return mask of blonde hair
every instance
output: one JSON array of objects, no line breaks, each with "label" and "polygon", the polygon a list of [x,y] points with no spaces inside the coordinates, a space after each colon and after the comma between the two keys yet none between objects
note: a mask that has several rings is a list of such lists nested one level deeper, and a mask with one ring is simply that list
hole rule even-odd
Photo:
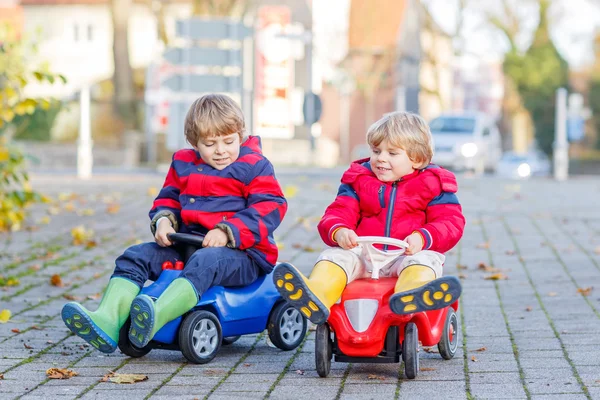
[{"label": "blonde hair", "polygon": [[391,146],[400,148],[404,150],[412,162],[420,164],[418,169],[424,168],[430,163],[433,156],[433,141],[429,126],[421,116],[411,113],[398,111],[386,114],[380,119],[370,126],[367,133],[367,143],[371,146],[377,146],[386,139]]},{"label": "blonde hair", "polygon": [[214,136],[226,136],[237,132],[242,140],[245,133],[245,123],[243,114],[241,109],[230,97],[219,94],[209,94],[201,97],[194,101],[189,110],[185,118],[184,131],[187,141],[195,147],[200,139]]}]

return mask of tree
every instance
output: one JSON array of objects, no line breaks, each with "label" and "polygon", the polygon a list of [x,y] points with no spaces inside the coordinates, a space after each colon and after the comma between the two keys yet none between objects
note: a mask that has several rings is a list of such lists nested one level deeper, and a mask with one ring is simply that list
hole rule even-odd
[{"label": "tree", "polygon": [[111,0],[111,11],[113,26],[113,47],[114,69],[113,77],[114,95],[114,102],[115,110],[122,120],[127,128],[132,129],[137,127],[138,121],[136,109],[135,92],[133,73],[129,57],[129,42],[128,40],[129,18],[131,11],[132,0]]},{"label": "tree", "polygon": [[42,196],[32,191],[29,185],[29,177],[24,168],[25,157],[18,149],[11,145],[10,138],[14,129],[12,123],[15,117],[33,114],[37,108],[49,109],[53,102],[48,99],[38,99],[25,96],[24,89],[28,83],[35,80],[52,84],[58,79],[67,82],[63,76],[51,74],[46,68],[31,68],[29,57],[34,51],[36,44],[19,37],[10,25],[0,23],[0,231],[13,230],[18,230],[26,216],[25,208],[32,202],[43,200]]},{"label": "tree", "polygon": [[[590,82],[589,93],[589,105],[592,112],[593,123],[597,135],[600,135],[600,33],[598,33],[595,38],[594,42],[595,52],[595,62]],[[596,139],[596,148],[600,148],[600,140]]]}]

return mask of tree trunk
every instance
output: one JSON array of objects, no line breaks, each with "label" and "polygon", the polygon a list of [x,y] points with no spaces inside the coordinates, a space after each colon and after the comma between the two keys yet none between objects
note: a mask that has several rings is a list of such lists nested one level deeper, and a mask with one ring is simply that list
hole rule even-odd
[{"label": "tree trunk", "polygon": [[132,0],[111,0],[111,10],[113,26],[113,46],[114,68],[113,80],[114,90],[114,102],[115,110],[121,118],[128,129],[135,129],[137,126],[137,122],[135,100],[135,91],[133,77],[133,71],[130,65],[128,43],[128,24],[131,11]]}]

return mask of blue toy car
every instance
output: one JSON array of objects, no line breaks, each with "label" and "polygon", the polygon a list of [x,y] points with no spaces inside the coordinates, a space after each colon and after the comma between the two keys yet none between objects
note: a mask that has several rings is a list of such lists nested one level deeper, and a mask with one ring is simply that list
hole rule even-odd
[{"label": "blue toy car", "polygon": [[[228,287],[216,286],[211,288],[202,295],[197,305],[187,313],[168,323],[159,330],[149,344],[142,348],[135,347],[128,339],[130,320],[125,323],[120,332],[118,347],[125,354],[132,357],[142,357],[154,349],[181,350],[182,354],[192,363],[203,364],[209,362],[215,357],[221,346],[234,343],[241,335],[259,333],[267,329],[271,342],[281,350],[293,350],[303,341],[307,331],[307,319],[298,311],[286,303],[275,288],[271,274],[260,277],[250,285],[243,287]],[[141,292],[155,299],[159,297],[169,284],[180,275],[183,265],[178,262],[174,270],[163,265],[163,271],[157,280],[149,286],[143,288]],[[202,243],[202,236],[177,233],[168,235],[170,240],[179,245],[186,245],[183,257],[186,261]]]}]

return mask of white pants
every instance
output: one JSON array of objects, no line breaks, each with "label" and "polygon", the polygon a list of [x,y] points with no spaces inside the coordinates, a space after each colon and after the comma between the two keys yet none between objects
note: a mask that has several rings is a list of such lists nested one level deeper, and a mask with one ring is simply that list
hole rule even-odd
[{"label": "white pants", "polygon": [[[326,260],[336,264],[346,271],[348,282],[358,279],[371,277],[373,267],[370,262],[353,250],[345,250],[341,248],[330,248],[323,251],[316,262]],[[391,263],[379,270],[379,277],[395,277],[399,276],[402,270],[411,265],[422,265],[430,267],[434,271],[436,279],[442,276],[443,266],[445,259],[444,255],[435,251],[423,250],[414,255],[408,256],[400,256]]]}]

